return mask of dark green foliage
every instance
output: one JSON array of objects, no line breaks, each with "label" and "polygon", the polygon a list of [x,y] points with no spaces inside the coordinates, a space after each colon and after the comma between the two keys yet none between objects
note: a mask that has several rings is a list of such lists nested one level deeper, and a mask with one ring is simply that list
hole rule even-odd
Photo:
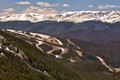
[{"label": "dark green foliage", "polygon": [[44,50],[42,51],[46,52],[53,49],[54,48],[46,44],[43,44],[39,46]]},{"label": "dark green foliage", "polygon": [[93,55],[101,57],[109,66],[114,67],[120,67],[120,44],[117,40],[105,41],[85,41],[79,40],[81,41],[77,40],[72,40],[72,42],[78,45],[81,49],[83,53],[84,55],[84,53],[88,55]]},{"label": "dark green foliage", "polygon": [[83,53],[83,59],[85,60],[98,61],[99,61],[94,54],[91,53],[87,51],[83,51],[82,55]]},{"label": "dark green foliage", "polygon": [[60,55],[62,51],[61,48],[60,50],[56,50],[52,52],[52,53],[56,55]]},{"label": "dark green foliage", "polygon": [[48,77],[41,73],[35,71],[29,68],[24,62],[24,61],[19,58],[20,57],[14,56],[14,54],[13,53],[5,52],[4,51],[5,57],[0,57],[0,80],[54,80],[52,78]]},{"label": "dark green foliage", "polygon": [[52,77],[53,78],[57,80],[75,80],[73,79],[78,80],[80,80],[80,77],[78,75],[68,68],[67,68],[62,64],[58,62],[57,62],[53,59],[48,56],[46,55],[48,54],[45,54],[37,49],[36,47],[29,44],[23,40],[22,40],[18,38],[14,38],[16,37],[7,34],[1,31],[0,30],[0,34],[4,36],[9,42],[11,42],[19,48],[24,52],[27,57],[28,55],[29,60],[23,59],[27,62],[33,67],[42,71],[47,71]]},{"label": "dark green foliage", "polygon": [[63,54],[63,58],[67,58],[74,57],[79,57],[79,55],[73,50],[69,50],[69,52],[65,54]]},{"label": "dark green foliage", "polygon": [[80,77],[84,80],[107,80],[108,77],[111,76],[111,73],[109,73],[109,70],[101,64],[94,61],[81,61],[76,63],[66,64],[71,67],[73,67],[71,69],[75,71],[77,74],[82,75],[82,77]]},{"label": "dark green foliage", "polygon": [[75,50],[69,49],[69,52],[62,55],[62,59],[58,59],[58,61],[65,63],[70,63],[70,58],[80,58],[78,59],[82,58],[74,51]]},{"label": "dark green foliage", "polygon": [[108,80],[120,80],[120,72],[116,73],[115,72],[112,76],[107,79]]}]

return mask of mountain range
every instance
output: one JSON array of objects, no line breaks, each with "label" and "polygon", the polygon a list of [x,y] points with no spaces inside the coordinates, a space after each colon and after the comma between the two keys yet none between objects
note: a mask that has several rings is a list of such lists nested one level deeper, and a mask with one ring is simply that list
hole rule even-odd
[{"label": "mountain range", "polygon": [[119,80],[120,76],[120,40],[120,12],[118,11],[77,11],[75,12],[68,12],[56,14],[52,14],[46,15],[36,13],[18,14],[13,14],[6,16],[4,16],[0,17],[0,65],[1,63],[0,70],[0,79],[3,80],[31,80],[29,79],[36,80],[91,80]]},{"label": "mountain range", "polygon": [[15,20],[20,21],[28,21],[33,22],[48,21],[52,21],[63,22],[61,21],[70,22],[79,23],[87,21],[92,21],[92,20],[96,21],[100,21],[104,22],[111,23],[119,22],[120,20],[120,11],[76,11],[72,12],[67,12],[56,14],[43,14],[33,13],[17,14],[11,14],[7,16],[4,16],[0,17],[0,21],[4,22],[7,21],[17,21]]}]

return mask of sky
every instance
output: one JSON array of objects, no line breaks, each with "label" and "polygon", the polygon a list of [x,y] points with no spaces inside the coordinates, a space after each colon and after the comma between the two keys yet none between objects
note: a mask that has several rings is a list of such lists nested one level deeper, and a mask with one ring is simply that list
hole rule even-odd
[{"label": "sky", "polygon": [[54,14],[63,12],[72,11],[120,11],[120,0],[0,0],[0,16],[9,15],[9,14],[18,13],[34,13],[49,14]]}]

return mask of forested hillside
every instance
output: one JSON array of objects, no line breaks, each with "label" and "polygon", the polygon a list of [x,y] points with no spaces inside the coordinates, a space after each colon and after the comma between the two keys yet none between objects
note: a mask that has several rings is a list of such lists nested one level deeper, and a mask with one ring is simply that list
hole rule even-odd
[{"label": "forested hillside", "polygon": [[[103,58],[107,64],[110,64],[113,68],[110,68],[114,70],[115,65],[112,64],[107,61],[106,60],[106,55],[104,59],[104,57],[102,57],[101,50],[99,53],[95,54],[95,52],[99,51],[100,48],[106,44],[104,43],[99,46],[101,46],[97,51],[97,47],[94,47],[100,45],[97,43],[85,41],[79,41],[67,39],[58,38],[50,36],[48,40],[48,35],[43,34],[39,33],[35,33],[22,31],[18,31],[7,29],[9,30],[3,29],[0,32],[1,38],[0,59],[0,65],[1,63],[0,70],[1,74],[0,75],[0,79],[3,80],[15,80],[13,79],[22,80],[29,80],[27,79],[36,80],[108,80],[113,80],[111,79],[119,80],[118,77],[119,77],[119,73],[116,73],[116,71],[111,71],[104,65],[100,62],[100,60],[95,56],[99,56]],[[112,42],[112,45],[115,45],[115,42]],[[32,35],[38,35],[33,37]],[[36,42],[37,40],[38,42],[38,43]],[[110,45],[109,48],[111,48]],[[107,47],[107,42],[106,45]],[[62,51],[63,49],[63,53]]]},{"label": "forested hillside", "polygon": [[8,50],[6,53],[6,50],[0,51],[3,52],[4,56],[2,57],[0,57],[1,70],[1,74],[0,78],[3,80],[8,80],[6,79],[10,80],[11,78],[11,80],[15,79],[19,80],[23,79],[26,80],[30,79],[35,80],[55,80],[53,79],[58,80],[74,80],[72,79],[80,80],[80,76],[68,68],[67,68],[62,64],[58,62],[57,62],[53,59],[48,56],[44,53],[39,50],[35,47],[20,39],[16,38],[13,36],[7,34],[1,31],[0,30],[0,35],[2,35],[5,39],[6,41],[7,39],[7,42],[3,42],[3,46],[8,46],[9,48],[10,44],[12,44],[19,48],[20,50],[24,52],[24,55],[20,55],[23,57],[21,59],[18,55],[17,57],[16,54],[8,52]]}]

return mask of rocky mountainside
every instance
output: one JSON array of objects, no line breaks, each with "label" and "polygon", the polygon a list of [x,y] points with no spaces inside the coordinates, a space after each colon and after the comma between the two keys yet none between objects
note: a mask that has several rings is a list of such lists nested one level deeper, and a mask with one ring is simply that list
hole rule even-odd
[{"label": "rocky mountainside", "polygon": [[[120,12],[118,11],[77,11],[75,12],[68,12],[56,14],[52,14],[46,15],[36,13],[18,14],[13,14],[6,16],[4,16],[0,17],[0,28],[7,28],[23,30],[34,32],[39,32],[48,34],[64,38],[69,38],[70,35],[71,37],[71,39],[86,40],[120,40],[120,33],[119,35],[120,29]],[[76,34],[76,36],[73,35]]]},{"label": "rocky mountainside", "polygon": [[68,12],[56,14],[49,14],[47,15],[46,13],[46,15],[35,13],[19,14],[13,14],[6,16],[4,16],[0,17],[0,21],[29,21],[34,22],[47,21],[45,20],[50,21],[55,21],[59,22],[64,21],[78,23],[88,21],[99,21],[111,23],[119,22],[120,20],[120,11],[76,11],[74,12]]}]

